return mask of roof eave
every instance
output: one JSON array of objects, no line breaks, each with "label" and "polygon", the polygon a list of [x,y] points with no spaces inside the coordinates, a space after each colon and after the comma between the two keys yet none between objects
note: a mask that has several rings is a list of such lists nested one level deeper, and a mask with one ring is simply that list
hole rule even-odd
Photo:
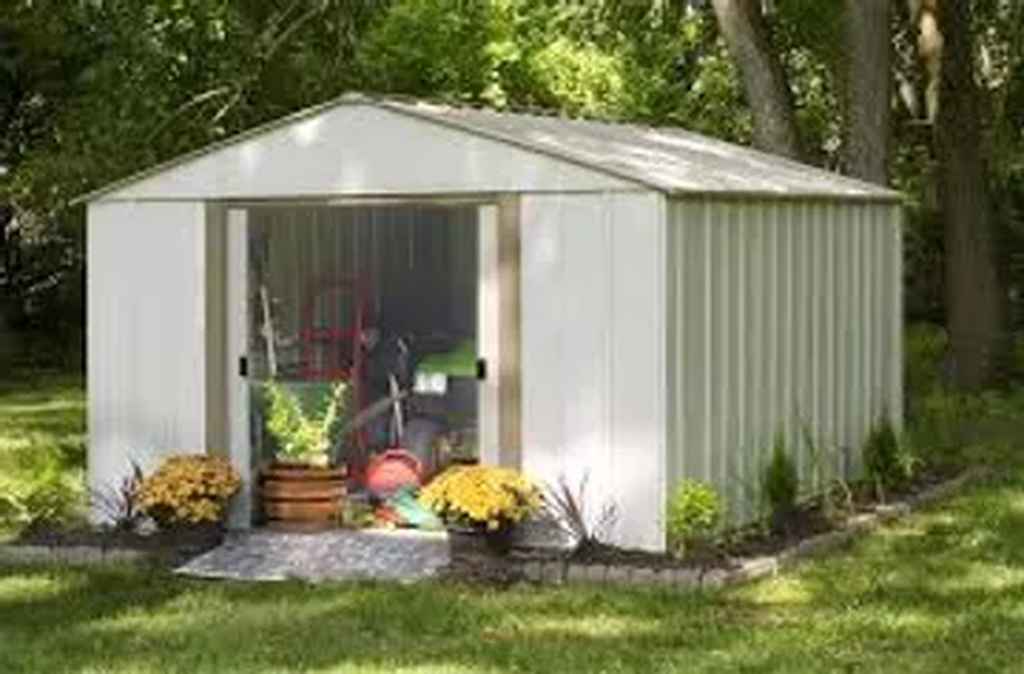
[{"label": "roof eave", "polygon": [[676,188],[666,191],[669,198],[678,199],[709,198],[717,198],[725,200],[789,200],[842,201],[872,203],[891,203],[898,204],[904,201],[905,197],[902,193],[892,190],[881,188],[867,192],[855,193],[837,191],[831,192],[788,192],[765,190],[733,190],[723,191],[693,190],[682,188]]},{"label": "roof eave", "polygon": [[96,202],[129,186],[215,152],[345,105],[366,105],[436,125],[457,130],[508,145],[616,179],[648,190],[660,192],[673,198],[690,198],[700,195],[714,195],[731,199],[812,199],[872,202],[900,202],[904,198],[900,193],[863,182],[864,193],[823,192],[729,191],[690,190],[614,169],[547,146],[490,129],[481,128],[469,122],[416,109],[416,104],[350,92],[324,103],[300,110],[142,170],[72,199],[69,203],[73,205]]},{"label": "roof eave", "polygon": [[134,173],[72,199],[69,203],[75,205],[93,202],[131,185],[215,152],[319,114],[343,105],[364,103],[362,95],[358,100],[351,94],[346,94],[317,105],[302,109],[288,115],[267,122],[219,141],[214,142]]}]

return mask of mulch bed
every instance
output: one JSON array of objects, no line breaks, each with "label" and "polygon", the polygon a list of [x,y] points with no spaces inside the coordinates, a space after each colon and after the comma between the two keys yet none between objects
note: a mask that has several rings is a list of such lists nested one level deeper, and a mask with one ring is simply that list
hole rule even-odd
[{"label": "mulch bed", "polygon": [[145,535],[131,531],[83,526],[69,527],[53,524],[41,523],[27,527],[12,543],[19,546],[39,546],[53,548],[66,548],[83,547],[104,550],[128,550],[142,553],[147,560],[162,566],[177,566],[220,545],[224,539],[225,533],[222,527],[216,525],[160,530]]},{"label": "mulch bed", "polygon": [[805,541],[830,532],[841,530],[849,517],[872,512],[885,503],[903,501],[956,477],[959,471],[929,467],[920,469],[913,480],[900,488],[886,493],[884,502],[879,500],[873,486],[863,483],[851,485],[852,500],[849,507],[832,517],[826,516],[821,499],[814,499],[801,505],[777,531],[762,524],[749,525],[735,530],[713,548],[681,559],[668,553],[624,548],[600,543],[590,543],[574,550],[563,550],[547,548],[517,548],[506,557],[482,554],[472,550],[452,549],[452,561],[445,577],[464,582],[504,585],[523,579],[523,565],[532,561],[562,561],[586,565],[602,565],[662,571],[673,569],[687,569],[706,573],[713,570],[730,571],[738,569],[744,560],[776,555]]}]

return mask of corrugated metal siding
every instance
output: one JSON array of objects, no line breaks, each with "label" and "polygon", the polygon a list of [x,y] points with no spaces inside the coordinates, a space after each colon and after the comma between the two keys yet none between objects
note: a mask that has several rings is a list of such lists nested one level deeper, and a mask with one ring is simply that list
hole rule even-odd
[{"label": "corrugated metal siding", "polygon": [[90,204],[87,229],[88,277],[88,324],[89,482],[94,489],[112,486],[128,473],[130,458],[151,469],[166,454],[206,450],[205,407],[206,403],[204,309],[205,205],[200,203]]},{"label": "corrugated metal siding", "polygon": [[[274,326],[279,338],[296,346],[278,353],[284,370],[298,367],[298,335],[305,326],[305,308],[324,283],[357,276],[368,286],[374,323],[388,334],[428,334],[443,330],[459,336],[472,336],[476,331],[477,243],[477,208],[472,206],[444,207],[422,206],[373,206],[339,207],[275,206],[249,208],[250,256],[254,271],[250,284],[251,317],[263,316],[259,303],[259,285],[264,282],[272,299]],[[265,376],[264,348],[257,325],[251,330],[255,373]],[[322,315],[327,307],[317,304],[317,316]]]},{"label": "corrugated metal siding", "polygon": [[897,420],[901,417],[901,289],[899,211],[895,205],[818,201],[670,200],[667,233],[668,482],[670,487],[686,476],[718,484],[736,517],[750,517],[756,508],[758,478],[776,430],[785,433],[791,447],[797,448],[801,473],[808,478],[814,473],[802,438],[805,427],[825,446],[850,448],[854,472],[860,468],[859,449],[871,424],[886,408]]},{"label": "corrugated metal siding", "polygon": [[664,255],[664,200],[654,193],[642,195],[523,196],[522,201],[522,304],[523,468],[528,472],[551,483],[564,474],[575,487],[584,474],[589,477],[587,504],[592,510],[614,502],[619,514],[612,536],[622,545],[661,548],[664,463]]}]

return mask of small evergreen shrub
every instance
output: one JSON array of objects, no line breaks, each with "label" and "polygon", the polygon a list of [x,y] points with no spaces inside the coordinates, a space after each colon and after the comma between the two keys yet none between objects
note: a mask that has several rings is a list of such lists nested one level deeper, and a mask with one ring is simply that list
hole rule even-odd
[{"label": "small evergreen shrub", "polygon": [[915,467],[915,459],[902,445],[894,427],[888,415],[883,415],[873,427],[870,432],[863,448],[863,458],[868,479],[874,484],[880,499],[886,490],[897,488],[912,477]]},{"label": "small evergreen shrub", "polygon": [[692,480],[684,480],[674,490],[667,505],[667,530],[670,549],[678,555],[682,556],[704,547],[707,543],[721,519],[723,507],[720,498],[713,487],[705,483]]},{"label": "small evergreen shrub", "polygon": [[762,496],[768,508],[772,526],[777,531],[783,531],[796,510],[799,485],[799,478],[796,465],[792,458],[783,433],[778,433],[775,438],[769,462],[765,467],[762,474]]}]

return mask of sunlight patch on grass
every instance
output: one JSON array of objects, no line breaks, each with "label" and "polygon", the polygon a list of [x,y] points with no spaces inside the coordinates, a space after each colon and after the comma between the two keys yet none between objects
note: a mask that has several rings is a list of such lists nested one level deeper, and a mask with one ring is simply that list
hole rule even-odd
[{"label": "sunlight patch on grass", "polygon": [[45,414],[75,412],[81,412],[86,408],[84,399],[73,400],[58,398],[49,400],[27,403],[5,402],[3,409],[5,416],[15,416],[31,414]]},{"label": "sunlight patch on grass", "polygon": [[74,587],[75,583],[71,577],[63,576],[58,573],[51,576],[20,573],[12,569],[5,569],[0,566],[0,605],[17,602],[26,605],[59,597]]},{"label": "sunlight patch on grass", "polygon": [[571,616],[560,618],[534,618],[527,621],[517,621],[513,630],[497,630],[499,634],[504,633],[507,638],[516,638],[521,635],[530,636],[564,636],[633,638],[657,633],[662,624],[657,620],[609,615],[589,615],[587,616]]},{"label": "sunlight patch on grass", "polygon": [[960,569],[958,573],[944,578],[934,579],[930,582],[937,591],[953,595],[960,593],[977,590],[993,592],[1024,586],[1024,569],[1003,564],[984,562],[973,562]]},{"label": "sunlight patch on grass", "polygon": [[1005,508],[1008,514],[1024,518],[1024,493],[1017,493],[1015,494],[1008,495],[1005,501]]},{"label": "sunlight patch on grass", "polygon": [[769,579],[763,582],[744,587],[736,591],[738,595],[754,603],[778,606],[790,606],[805,605],[811,602],[813,598],[813,591],[803,579],[798,576],[791,576],[785,575]]},{"label": "sunlight patch on grass", "polygon": [[478,666],[468,666],[447,663],[442,666],[430,664],[409,665],[385,661],[375,665],[364,663],[343,663],[323,668],[307,669],[308,674],[344,674],[348,672],[358,672],[362,674],[470,674],[485,674],[503,672],[501,668],[482,668]]}]

